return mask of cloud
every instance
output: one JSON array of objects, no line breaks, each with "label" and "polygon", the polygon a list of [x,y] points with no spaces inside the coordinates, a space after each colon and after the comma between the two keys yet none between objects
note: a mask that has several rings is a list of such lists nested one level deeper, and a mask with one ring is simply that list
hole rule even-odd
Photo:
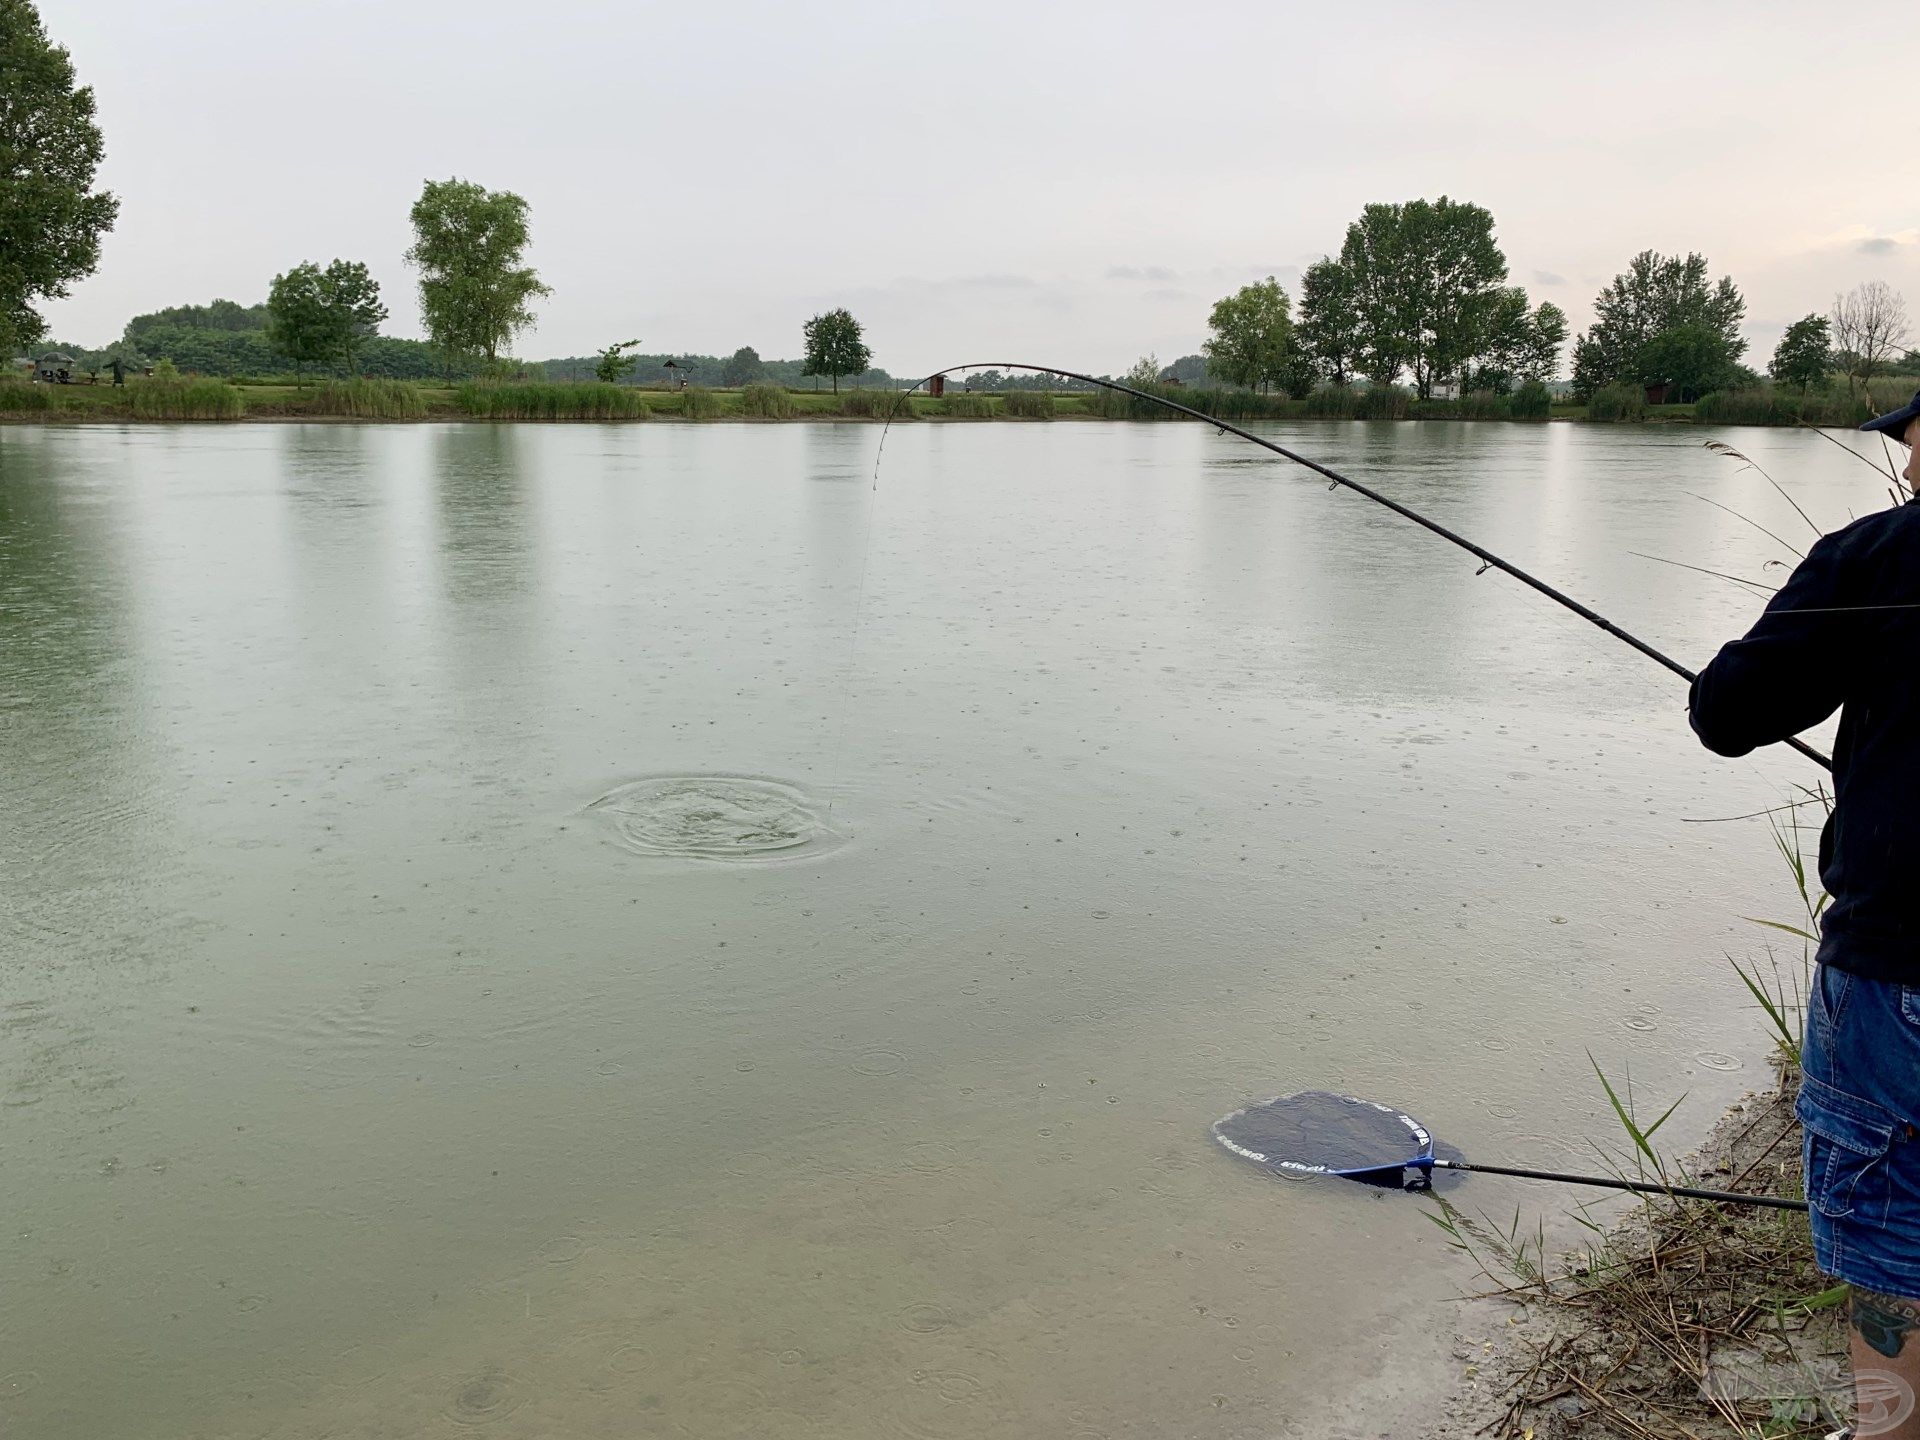
[{"label": "cloud", "polygon": [[1884,256],[1915,248],[1920,248],[1920,226],[1891,231],[1883,231],[1867,226],[1853,226],[1821,238],[1813,247],[1816,251],[1837,248],[1844,248],[1861,255]]},{"label": "cloud", "polygon": [[1534,284],[1542,286],[1560,286],[1567,283],[1565,277],[1553,271],[1536,269],[1531,273]]},{"label": "cloud", "polygon": [[1179,279],[1178,272],[1164,266],[1154,265],[1141,267],[1123,265],[1110,267],[1106,273],[1109,279],[1132,281],[1148,281],[1160,283],[1170,282]]}]

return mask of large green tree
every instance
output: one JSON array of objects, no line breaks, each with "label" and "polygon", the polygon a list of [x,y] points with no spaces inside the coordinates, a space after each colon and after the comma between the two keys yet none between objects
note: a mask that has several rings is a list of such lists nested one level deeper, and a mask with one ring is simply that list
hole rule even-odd
[{"label": "large green tree", "polygon": [[1350,293],[1353,312],[1356,368],[1376,383],[1390,383],[1408,369],[1422,397],[1429,395],[1436,380],[1457,376],[1490,349],[1490,329],[1500,315],[1508,265],[1493,235],[1493,217],[1484,207],[1444,197],[1397,204],[1369,204],[1349,227],[1337,264],[1346,273],[1338,288]]},{"label": "large green tree", "polygon": [[860,376],[870,368],[871,351],[864,342],[862,326],[845,308],[839,308],[813,317],[804,324],[805,376],[830,376],[836,393],[840,376]]},{"label": "large green tree", "polygon": [[723,363],[721,375],[723,386],[738,387],[759,379],[765,372],[765,366],[756,349],[750,346],[742,346]]},{"label": "large green tree", "polygon": [[434,342],[450,353],[483,355],[491,366],[514,336],[533,322],[531,302],[552,292],[523,261],[530,238],[528,201],[508,191],[489,191],[477,183],[456,179],[427,182],[410,213],[416,241],[405,257],[420,273],[421,318]]},{"label": "large green tree", "polygon": [[1296,346],[1290,299],[1273,275],[1263,281],[1248,285],[1214,303],[1209,319],[1210,335],[1202,347],[1209,374],[1232,385],[1264,391],[1287,380]]},{"label": "large green tree", "polygon": [[[1745,315],[1744,298],[1728,276],[1711,283],[1706,259],[1698,253],[1666,257],[1649,250],[1640,253],[1595,299],[1596,321],[1575,347],[1574,392],[1583,397],[1610,383],[1681,385],[1681,375],[1670,372],[1678,361],[1686,371],[1684,389],[1712,388],[1733,378],[1747,345],[1739,330]],[[1666,332],[1685,329],[1688,335],[1654,344]]]},{"label": "large green tree", "polygon": [[69,51],[50,42],[31,0],[0,0],[0,354],[10,355],[42,338],[46,325],[34,302],[67,295],[72,282],[91,273],[98,263],[101,238],[117,216],[118,201],[93,187],[104,149],[91,88],[77,85]]},{"label": "large green tree", "polygon": [[273,278],[266,307],[266,332],[270,343],[298,365],[340,363],[348,375],[354,374],[355,354],[377,335],[379,325],[388,316],[376,283],[364,263],[335,259],[324,269],[309,261]]},{"label": "large green tree", "polygon": [[1361,359],[1360,318],[1352,273],[1331,257],[1324,257],[1303,272],[1296,337],[1303,351],[1310,357],[1315,367],[1336,385],[1347,385],[1358,369]]},{"label": "large green tree", "polygon": [[1787,327],[1769,362],[1769,374],[1776,383],[1796,387],[1803,391],[1824,381],[1832,367],[1832,348],[1830,326],[1827,317],[1817,314],[1809,314]]}]

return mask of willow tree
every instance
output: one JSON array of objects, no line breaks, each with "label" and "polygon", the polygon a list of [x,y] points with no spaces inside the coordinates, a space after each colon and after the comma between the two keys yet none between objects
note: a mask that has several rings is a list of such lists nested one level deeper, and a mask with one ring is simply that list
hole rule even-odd
[{"label": "willow tree", "polygon": [[97,267],[101,239],[117,216],[118,200],[93,186],[104,148],[91,87],[78,86],[68,50],[51,42],[31,0],[0,0],[0,353],[10,355],[40,339],[47,327],[34,302],[66,296],[72,283]]},{"label": "willow tree", "polygon": [[456,178],[438,182],[428,181],[410,213],[416,240],[405,259],[420,272],[421,317],[432,341],[447,352],[483,355],[491,366],[513,336],[533,323],[532,302],[552,292],[523,261],[530,238],[527,200],[508,191],[489,191],[477,183]]}]

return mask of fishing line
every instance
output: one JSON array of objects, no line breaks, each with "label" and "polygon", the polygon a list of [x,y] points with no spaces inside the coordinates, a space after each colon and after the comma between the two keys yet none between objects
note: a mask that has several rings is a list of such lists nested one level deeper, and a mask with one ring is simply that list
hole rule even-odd
[{"label": "fishing line", "polygon": [[[884,424],[875,463],[873,486],[877,490],[881,458],[892,421],[913,395],[934,380],[961,371],[992,368],[1055,375],[1132,397],[1196,420],[1268,450],[1329,480],[1331,488],[1343,487],[1377,503],[1473,555],[1482,562],[1478,574],[1495,568],[1557,603],[1691,683],[1697,678],[1696,673],[1570,596],[1421,513],[1300,453],[1197,409],[1115,381],[1052,367],[1012,362],[973,362],[939,369],[898,394]],[[1798,753],[1831,771],[1831,759],[1795,737],[1783,742]]]}]

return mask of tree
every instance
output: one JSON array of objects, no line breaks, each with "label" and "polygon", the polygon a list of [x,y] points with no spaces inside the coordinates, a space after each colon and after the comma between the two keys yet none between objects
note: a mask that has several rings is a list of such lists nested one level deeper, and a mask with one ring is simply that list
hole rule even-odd
[{"label": "tree", "polygon": [[295,362],[296,370],[308,363],[321,363],[331,358],[340,348],[339,317],[327,304],[323,272],[313,262],[304,262],[273,278],[267,302],[267,338],[276,350]]},{"label": "tree", "polygon": [[638,366],[640,357],[624,353],[640,344],[638,338],[610,345],[597,353],[598,357],[595,367],[596,379],[605,384],[617,384]]},{"label": "tree", "polygon": [[743,346],[734,352],[723,364],[721,372],[722,384],[728,387],[739,387],[758,379],[765,373],[765,367],[757,351],[752,346]]},{"label": "tree", "polygon": [[862,327],[846,309],[839,308],[814,317],[803,325],[806,367],[803,373],[810,376],[828,375],[833,379],[833,389],[837,392],[839,378],[844,375],[860,376],[870,368],[872,351],[864,344]]},{"label": "tree", "polygon": [[[265,308],[267,340],[279,351],[298,364],[340,361],[347,375],[354,373],[354,354],[363,343],[376,337],[379,324],[388,316],[377,285],[364,263],[335,259],[323,270],[307,261],[274,278]],[[234,312],[248,313],[233,305]]]},{"label": "tree", "polygon": [[1160,383],[1162,367],[1153,353],[1140,357],[1122,378],[1125,383],[1135,388],[1148,389]]},{"label": "tree", "polygon": [[1301,279],[1301,300],[1295,336],[1301,349],[1335,385],[1347,386],[1357,368],[1361,350],[1359,317],[1352,274],[1329,256],[1307,267]]},{"label": "tree", "polygon": [[[1645,384],[1672,383],[1662,364],[1649,364],[1648,345],[1665,331],[1696,325],[1712,335],[1722,371],[1731,375],[1747,345],[1739,330],[1745,314],[1744,299],[1729,277],[1709,285],[1706,259],[1697,253],[1668,257],[1649,250],[1640,253],[1595,299],[1596,320],[1575,349],[1574,390],[1583,398],[1609,383]],[[1691,347],[1674,343],[1652,357],[1666,361]]]},{"label": "tree", "polygon": [[1787,327],[1767,367],[1770,375],[1778,384],[1796,386],[1804,393],[1811,386],[1823,383],[1832,366],[1830,324],[1825,316],[1809,314]]},{"label": "tree", "polygon": [[1202,348],[1209,374],[1230,384],[1263,391],[1284,380],[1295,345],[1289,296],[1273,276],[1247,286],[1214,304],[1209,318],[1210,336]]},{"label": "tree", "polygon": [[449,353],[484,355],[490,367],[514,335],[532,323],[531,302],[552,292],[522,260],[529,241],[529,203],[513,192],[489,192],[479,184],[455,178],[439,182],[428,181],[410,213],[416,241],[405,257],[420,272],[421,319],[434,342]]},{"label": "tree", "polygon": [[1569,325],[1564,311],[1550,302],[1543,302],[1530,314],[1515,370],[1516,377],[1522,381],[1545,383],[1554,379],[1558,374],[1560,353],[1568,337]]},{"label": "tree", "polygon": [[46,323],[33,302],[67,295],[72,282],[91,274],[98,262],[101,238],[111,227],[119,209],[116,197],[94,189],[95,174],[105,152],[91,87],[77,86],[69,52],[50,41],[31,0],[0,0],[0,355],[9,356],[43,338]]},{"label": "tree", "polygon": [[322,275],[328,306],[335,316],[343,364],[348,376],[355,373],[355,354],[360,345],[377,337],[379,327],[388,317],[387,308],[381,300],[379,286],[364,263],[334,259]]},{"label": "tree", "polygon": [[1642,385],[1668,385],[1669,400],[1692,401],[1707,393],[1739,383],[1741,368],[1727,350],[1724,335],[1708,324],[1690,323],[1664,329],[1641,347],[1638,380]]},{"label": "tree", "polygon": [[1843,296],[1836,296],[1831,319],[1831,336],[1849,377],[1850,391],[1856,379],[1864,384],[1904,347],[1910,334],[1905,300],[1883,281],[1871,281],[1858,286]]},{"label": "tree", "polygon": [[1347,275],[1334,288],[1348,287],[1356,323],[1354,331],[1356,368],[1376,383],[1388,384],[1409,368],[1422,397],[1429,396],[1436,378],[1458,374],[1488,348],[1488,327],[1498,308],[1507,273],[1505,258],[1493,238],[1493,216],[1482,207],[1443,196],[1437,200],[1368,205],[1348,229],[1338,264]]}]

